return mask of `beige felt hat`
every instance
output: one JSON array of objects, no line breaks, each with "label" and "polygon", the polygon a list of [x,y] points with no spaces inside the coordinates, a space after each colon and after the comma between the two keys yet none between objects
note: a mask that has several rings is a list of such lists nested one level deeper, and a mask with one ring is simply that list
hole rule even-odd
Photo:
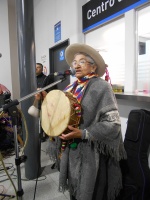
[{"label": "beige felt hat", "polygon": [[104,61],[102,57],[95,49],[90,46],[85,44],[75,43],[76,44],[72,44],[67,47],[65,51],[65,57],[67,62],[70,67],[72,67],[72,62],[74,58],[74,55],[80,52],[88,54],[95,62],[97,66],[97,68],[96,72],[100,77],[104,75],[106,66]]}]

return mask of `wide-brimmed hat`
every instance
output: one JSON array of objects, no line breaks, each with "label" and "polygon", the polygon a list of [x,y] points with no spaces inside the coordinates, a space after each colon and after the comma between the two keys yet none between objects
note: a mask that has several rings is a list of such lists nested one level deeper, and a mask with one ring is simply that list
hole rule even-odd
[{"label": "wide-brimmed hat", "polygon": [[74,58],[74,55],[80,52],[88,54],[95,62],[97,66],[96,72],[100,77],[104,75],[106,66],[104,61],[102,57],[95,49],[88,45],[84,44],[74,43],[76,44],[72,44],[67,47],[65,51],[65,57],[66,61],[68,64],[68,65],[72,67],[72,62]]}]

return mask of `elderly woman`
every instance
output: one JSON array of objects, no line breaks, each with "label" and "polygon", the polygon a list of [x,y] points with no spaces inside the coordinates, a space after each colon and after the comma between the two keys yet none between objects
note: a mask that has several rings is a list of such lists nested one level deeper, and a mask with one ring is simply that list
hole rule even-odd
[{"label": "elderly woman", "polygon": [[[51,158],[55,156],[59,164],[59,169],[60,173],[59,180],[59,189],[64,192],[66,188],[69,188],[70,196],[71,200],[114,200],[117,196],[122,187],[122,176],[119,161],[126,156],[123,145],[122,139],[120,118],[118,111],[117,103],[110,84],[101,78],[100,77],[104,75],[106,66],[104,61],[100,54],[93,48],[85,44],[72,44],[66,48],[65,57],[67,62],[75,71],[76,80],[65,88],[63,92],[70,92],[77,100],[81,108],[80,111],[81,115],[79,127],[68,126],[69,132],[66,134],[63,133],[54,139],[50,140],[50,146],[55,146],[57,152],[49,151]],[[62,152],[62,144],[65,145]],[[62,156],[59,156],[60,152]]]}]

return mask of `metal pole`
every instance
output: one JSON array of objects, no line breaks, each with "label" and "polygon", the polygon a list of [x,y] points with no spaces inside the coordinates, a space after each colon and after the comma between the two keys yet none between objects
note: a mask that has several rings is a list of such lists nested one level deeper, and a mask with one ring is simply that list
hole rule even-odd
[{"label": "metal pole", "polygon": [[[33,0],[16,0],[17,25],[18,45],[19,68],[20,80],[20,96],[23,97],[31,93],[36,90],[36,83],[35,64],[36,66],[35,57],[35,52],[34,29],[34,23],[33,4]],[[25,150],[25,155],[27,156],[27,160],[25,163],[25,174],[26,178],[30,179],[34,179],[38,177],[40,175],[41,171],[41,164],[40,157],[41,157],[40,153],[41,151],[39,134],[38,133],[38,119],[31,117],[27,112],[29,107],[33,104],[34,98],[35,97],[33,97],[21,103],[21,108],[23,112],[26,119],[27,124],[29,133],[28,139],[28,143]],[[23,131],[23,139],[25,142],[25,131]]]}]

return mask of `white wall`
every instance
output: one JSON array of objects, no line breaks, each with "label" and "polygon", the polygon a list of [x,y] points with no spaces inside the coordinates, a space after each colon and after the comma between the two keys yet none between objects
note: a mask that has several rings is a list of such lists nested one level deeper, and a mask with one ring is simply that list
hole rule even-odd
[{"label": "white wall", "polygon": [[2,57],[0,59],[0,83],[6,86],[11,92],[12,94],[12,82],[11,71],[10,54],[10,47],[9,34],[8,11],[8,4],[6,0],[0,0],[0,52],[2,55]]},{"label": "white wall", "polygon": [[135,27],[136,23],[135,16],[135,10],[131,10],[125,13],[125,89],[124,87],[125,92],[131,92],[131,93],[135,91],[136,70],[136,58],[135,60],[136,53],[135,44],[136,40],[135,35]]},{"label": "white wall", "polygon": [[[61,42],[62,42],[67,39],[70,39],[70,43],[79,42],[84,42],[84,35],[82,32],[82,5],[83,5],[88,1],[86,0],[60,0],[36,0],[34,1],[34,5],[35,11],[34,9],[35,19],[35,33],[36,55],[36,62],[42,62],[49,70],[49,48],[50,48]],[[56,43],[54,41],[54,26],[57,22],[61,21],[61,40]],[[45,60],[44,64],[41,57],[44,57],[46,61]]]},{"label": "white wall", "polygon": [[17,52],[17,38],[16,21],[15,4],[15,0],[0,0],[0,54],[1,52],[2,56],[0,59],[0,67],[1,65],[0,74],[0,83],[6,86],[11,92],[11,98],[14,99],[18,99],[20,96],[19,77],[18,55]]},{"label": "white wall", "polygon": [[12,91],[13,91],[12,95],[12,99],[19,99],[20,97],[20,86],[19,69],[18,51],[17,34],[17,28],[16,15],[15,0],[8,0],[8,12],[9,30],[9,34],[10,52],[10,65],[11,69],[12,85]]}]

